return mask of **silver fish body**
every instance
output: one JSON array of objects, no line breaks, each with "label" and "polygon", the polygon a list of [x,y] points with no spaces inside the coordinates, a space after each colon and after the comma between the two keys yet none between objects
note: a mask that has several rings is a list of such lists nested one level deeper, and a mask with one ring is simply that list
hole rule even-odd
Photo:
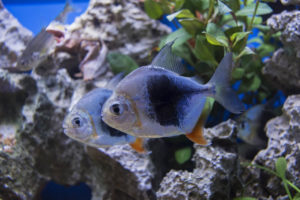
[{"label": "silver fish body", "polygon": [[[183,134],[187,134],[188,138],[200,144],[208,144],[202,138],[203,119],[200,117],[206,102],[207,97],[212,97],[230,111],[234,113],[240,113],[243,109],[243,105],[230,87],[229,83],[232,67],[232,54],[227,54],[221,62],[215,73],[209,82],[203,85],[190,78],[181,76],[173,71],[167,70],[173,68],[167,64],[173,62],[172,66],[180,66],[176,60],[166,61],[163,59],[154,59],[154,63],[148,66],[141,67],[132,72],[123,79],[117,86],[112,95],[105,103],[102,110],[102,118],[108,125],[128,134],[139,137],[168,137]],[[174,56],[169,55],[172,47],[168,45],[157,55],[162,58],[177,58]],[[159,63],[162,63],[162,68]]]},{"label": "silver fish body", "polygon": [[101,118],[101,114],[102,106],[107,99],[112,95],[112,91],[107,89],[101,88],[97,88],[88,93],[81,98],[71,111],[66,117],[63,124],[64,132],[66,135],[78,141],[94,147],[102,147],[120,144],[124,144],[131,143],[135,141],[135,137],[128,135],[110,127],[103,122]]},{"label": "silver fish body", "polygon": [[[43,28],[28,44],[26,48],[23,52],[21,56],[18,60],[16,69],[20,71],[27,71],[32,69],[36,67],[40,64],[46,59],[53,49],[55,45],[55,39],[52,34],[49,33]],[[72,11],[73,9],[69,3],[66,3],[66,6],[65,6],[63,11],[56,17],[54,21],[55,23],[57,22],[64,23],[66,20],[68,13]]]},{"label": "silver fish body", "polygon": [[264,149],[267,145],[268,139],[264,130],[264,127],[268,120],[276,116],[274,112],[273,114],[274,109],[269,109],[268,103],[266,104],[259,104],[252,107],[236,119],[237,123],[238,150],[239,154],[244,158],[252,160],[259,150]]},{"label": "silver fish body", "polygon": [[29,43],[19,59],[18,60],[17,65],[17,69],[23,71],[27,71],[32,69],[38,66],[42,61],[46,59],[52,46],[54,46],[54,40],[53,36],[44,29],[42,29]]},{"label": "silver fish body", "polygon": [[[199,117],[206,101],[204,94],[212,93],[214,89],[207,86],[201,85],[194,81],[178,75],[172,72],[159,67],[147,66],[138,69],[126,77],[124,81],[121,81],[115,91],[115,94],[121,94],[118,98],[125,99],[130,97],[128,102],[133,108],[133,114],[137,117],[129,123],[124,121],[131,129],[125,131],[135,136],[146,137],[162,137],[179,135],[191,132]],[[109,119],[106,118],[105,113],[109,112],[109,106],[103,108],[103,119],[108,121],[106,122],[110,124]],[[119,103],[113,97],[104,105],[114,105]],[[117,125],[124,126],[121,121],[114,127],[121,130],[123,129]],[[126,118],[128,120],[132,118],[127,115]],[[140,129],[142,124],[142,132]]]},{"label": "silver fish body", "polygon": [[257,105],[256,105],[251,108],[237,119],[239,125],[238,128],[238,137],[247,143],[252,145],[261,146],[265,146],[265,141],[263,141],[263,138],[259,137],[259,134],[261,134],[261,130],[260,130],[264,120],[262,118],[265,111],[265,105],[261,104]]}]

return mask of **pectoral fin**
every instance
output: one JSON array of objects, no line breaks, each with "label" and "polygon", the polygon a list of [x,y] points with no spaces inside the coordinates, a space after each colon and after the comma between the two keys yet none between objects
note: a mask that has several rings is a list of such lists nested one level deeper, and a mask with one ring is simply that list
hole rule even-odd
[{"label": "pectoral fin", "polygon": [[144,147],[143,146],[143,139],[141,138],[136,138],[135,142],[131,143],[130,144],[130,145],[133,149],[139,153],[144,153],[145,151]]},{"label": "pectoral fin", "polygon": [[200,117],[196,125],[191,133],[187,134],[186,135],[187,138],[195,143],[202,145],[207,145],[208,143],[204,137],[203,135],[204,129],[204,124],[206,120],[205,116],[203,120],[203,117]]}]

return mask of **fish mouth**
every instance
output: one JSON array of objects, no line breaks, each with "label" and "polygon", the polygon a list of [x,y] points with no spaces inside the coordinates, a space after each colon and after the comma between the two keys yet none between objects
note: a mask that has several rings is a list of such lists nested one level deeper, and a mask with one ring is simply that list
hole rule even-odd
[{"label": "fish mouth", "polygon": [[72,135],[71,131],[72,132],[70,129],[72,128],[69,126],[67,125],[69,124],[63,123],[62,127],[63,129],[64,134],[68,136],[71,136]]},{"label": "fish mouth", "polygon": [[65,135],[70,136],[73,134],[70,134],[70,132],[68,128],[64,128],[63,132],[64,132]]},{"label": "fish mouth", "polygon": [[68,125],[64,124],[62,125],[63,129],[67,129],[70,128]]},{"label": "fish mouth", "polygon": [[75,130],[71,128],[66,125],[67,126],[63,126],[64,131],[63,129],[63,131],[65,135],[75,140],[81,141],[85,141],[89,139],[91,137],[87,136],[84,136],[79,133],[75,131],[73,131]]}]

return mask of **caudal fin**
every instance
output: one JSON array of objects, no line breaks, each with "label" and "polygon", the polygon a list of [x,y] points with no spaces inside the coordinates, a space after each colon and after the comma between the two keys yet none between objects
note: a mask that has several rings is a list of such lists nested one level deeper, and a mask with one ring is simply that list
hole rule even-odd
[{"label": "caudal fin", "polygon": [[229,111],[233,113],[238,114],[244,111],[244,109],[245,109],[243,104],[240,100],[237,95],[232,89],[230,85],[231,74],[232,70],[233,61],[232,57],[232,53],[227,53],[222,60],[211,79],[208,83],[214,86],[216,91],[213,97],[213,98],[223,106]]}]

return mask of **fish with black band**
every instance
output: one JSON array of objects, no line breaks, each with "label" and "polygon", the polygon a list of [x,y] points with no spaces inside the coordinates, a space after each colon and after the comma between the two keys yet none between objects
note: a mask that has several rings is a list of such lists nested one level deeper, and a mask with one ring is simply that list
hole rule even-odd
[{"label": "fish with black band", "polygon": [[101,117],[101,113],[102,107],[106,100],[110,97],[112,93],[111,86],[119,82],[121,77],[122,76],[118,75],[110,81],[106,88],[97,88],[84,95],[73,107],[66,117],[63,124],[64,133],[71,138],[80,142],[97,148],[123,144],[130,144],[132,148],[139,152],[144,152],[143,145],[143,140],[127,134],[113,128],[104,123]]},{"label": "fish with black band", "polygon": [[225,55],[209,82],[205,84],[201,84],[191,78],[180,76],[184,71],[181,61],[172,52],[172,46],[173,42],[165,45],[150,65],[141,67],[132,72],[123,79],[116,87],[111,97],[107,100],[102,109],[102,118],[105,123],[112,127],[121,131],[137,137],[156,138],[174,136],[184,134],[191,140],[196,143],[204,145],[208,144],[203,135],[203,128],[207,115],[203,116],[202,113],[208,98],[213,98],[231,112],[236,114],[240,113],[244,110],[244,106],[230,86],[229,82],[230,80],[233,62],[231,52]]}]

